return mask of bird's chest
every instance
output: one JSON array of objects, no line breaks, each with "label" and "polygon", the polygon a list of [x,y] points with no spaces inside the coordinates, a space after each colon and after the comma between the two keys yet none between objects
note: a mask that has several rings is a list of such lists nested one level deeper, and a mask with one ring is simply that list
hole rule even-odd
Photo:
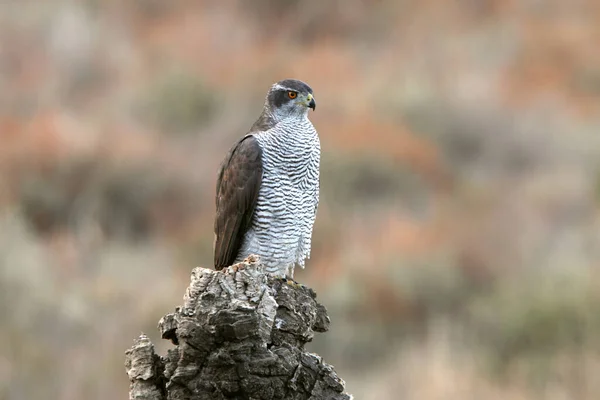
[{"label": "bird's chest", "polygon": [[300,220],[304,220],[306,216],[314,215],[314,206],[318,200],[319,171],[320,157],[320,145],[318,136],[315,131],[308,126],[304,129],[286,129],[283,125],[276,134],[266,134],[259,137],[262,147],[263,174],[257,207],[260,215],[267,214],[275,221],[295,224]]},{"label": "bird's chest", "polygon": [[318,185],[320,156],[318,148],[305,146],[296,148],[292,147],[279,149],[271,154],[272,158],[271,166],[266,177],[267,180],[273,180],[279,187],[283,191],[292,191],[295,195],[312,194]]}]

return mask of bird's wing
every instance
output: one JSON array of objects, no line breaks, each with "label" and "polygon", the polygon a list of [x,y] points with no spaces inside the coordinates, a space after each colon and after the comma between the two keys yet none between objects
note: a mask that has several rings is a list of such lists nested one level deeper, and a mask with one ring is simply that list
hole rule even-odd
[{"label": "bird's wing", "polygon": [[255,137],[251,135],[247,135],[236,144],[225,158],[218,173],[216,192],[216,214],[214,228],[215,235],[214,258],[214,265],[217,270],[223,269],[233,263],[242,244],[244,235],[250,226],[255,209],[262,180],[263,170],[261,155],[262,151]]}]

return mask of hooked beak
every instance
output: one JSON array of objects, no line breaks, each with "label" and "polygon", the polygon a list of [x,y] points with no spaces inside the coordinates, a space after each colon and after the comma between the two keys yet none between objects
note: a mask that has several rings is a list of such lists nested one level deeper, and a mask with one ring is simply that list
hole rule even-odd
[{"label": "hooked beak", "polygon": [[309,93],[307,96],[308,104],[307,102],[307,107],[313,109],[313,112],[316,108],[316,103],[312,94]]}]

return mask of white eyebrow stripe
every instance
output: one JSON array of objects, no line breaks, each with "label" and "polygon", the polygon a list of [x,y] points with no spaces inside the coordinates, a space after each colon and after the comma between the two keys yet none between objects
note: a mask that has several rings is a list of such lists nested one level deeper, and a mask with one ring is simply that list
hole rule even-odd
[{"label": "white eyebrow stripe", "polygon": [[274,84],[272,87],[273,90],[284,90],[297,91],[292,89],[291,89],[278,84]]}]

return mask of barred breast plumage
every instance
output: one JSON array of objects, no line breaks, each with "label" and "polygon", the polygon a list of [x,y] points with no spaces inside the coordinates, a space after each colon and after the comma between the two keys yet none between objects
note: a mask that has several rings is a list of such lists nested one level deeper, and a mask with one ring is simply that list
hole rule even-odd
[{"label": "barred breast plumage", "polygon": [[242,250],[235,261],[240,261],[250,254],[259,254],[269,273],[284,276],[293,277],[293,269],[296,264],[304,268],[305,261],[310,255],[312,231],[319,197],[319,178],[320,146],[318,134],[310,122],[306,117],[302,122],[281,123],[271,130],[254,135],[262,149],[263,179],[258,198],[254,218],[243,242]]},{"label": "barred breast plumage", "polygon": [[320,144],[318,134],[307,116],[308,108],[315,108],[311,87],[299,81],[285,80],[274,85],[268,93],[263,112],[249,133],[233,147],[223,163],[217,182],[217,215],[215,221],[215,268],[220,269],[232,263],[241,261],[250,254],[258,254],[268,273],[292,279],[295,265],[304,267],[306,259],[310,257],[312,232],[319,199]]}]

